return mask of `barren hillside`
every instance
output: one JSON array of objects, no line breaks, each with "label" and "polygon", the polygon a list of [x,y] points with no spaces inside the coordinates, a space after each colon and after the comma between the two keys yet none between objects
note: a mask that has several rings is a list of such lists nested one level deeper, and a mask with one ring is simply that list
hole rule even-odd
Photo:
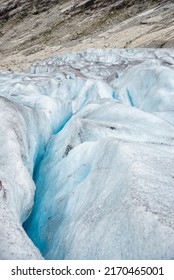
[{"label": "barren hillside", "polygon": [[109,1],[103,0],[63,0],[35,0],[31,1],[27,0],[0,0],[0,69],[21,70],[26,68],[34,61],[40,60],[59,52],[75,51],[87,48],[110,47],[121,48],[134,47],[174,47],[174,15],[173,11],[174,5],[174,1],[165,1],[151,0],[147,1],[121,0],[116,1],[110,0]]}]

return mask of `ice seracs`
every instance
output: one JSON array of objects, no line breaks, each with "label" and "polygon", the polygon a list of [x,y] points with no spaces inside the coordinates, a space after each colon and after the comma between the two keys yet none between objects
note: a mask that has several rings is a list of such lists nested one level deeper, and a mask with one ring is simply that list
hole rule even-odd
[{"label": "ice seracs", "polygon": [[[87,50],[83,52],[66,54],[51,58],[33,66],[25,73],[16,73],[4,72],[0,73],[0,115],[1,156],[0,179],[2,183],[0,194],[2,212],[0,224],[0,258],[31,259],[35,258],[58,259],[174,259],[174,178],[172,165],[174,158],[174,117],[173,112],[174,98],[174,53],[172,49],[155,50],[151,49],[109,49],[107,50]],[[25,231],[22,227],[23,222]]]}]

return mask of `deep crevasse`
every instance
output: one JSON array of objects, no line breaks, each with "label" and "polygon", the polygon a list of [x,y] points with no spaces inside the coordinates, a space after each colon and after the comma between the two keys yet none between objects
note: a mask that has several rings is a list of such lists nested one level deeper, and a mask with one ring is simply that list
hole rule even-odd
[{"label": "deep crevasse", "polygon": [[[46,60],[39,64],[33,65],[27,73],[0,73],[0,95],[8,99],[1,100],[9,105],[8,113],[1,104],[2,122],[1,142],[3,146],[1,177],[6,190],[6,200],[0,191],[4,214],[1,221],[1,258],[40,258],[39,253],[26,236],[20,225],[30,213],[33,201],[34,187],[31,177],[35,165],[35,182],[37,187],[33,211],[25,226],[27,233],[46,259],[173,259],[174,239],[174,179],[172,162],[174,158],[174,118],[173,114],[174,96],[174,50],[133,49],[132,50],[89,50],[79,53],[67,54]],[[8,245],[7,236],[12,224],[18,228],[21,236],[18,241],[11,232]],[[2,228],[5,219],[10,221],[6,231]],[[9,134],[16,132],[15,137],[10,138]],[[4,125],[4,117],[10,116]],[[16,164],[16,155],[21,165]],[[21,117],[16,118],[16,111]],[[5,154],[10,155],[5,161]],[[9,154],[9,139],[11,149]],[[23,149],[15,148],[20,145]],[[25,173],[20,169],[25,169]]]}]

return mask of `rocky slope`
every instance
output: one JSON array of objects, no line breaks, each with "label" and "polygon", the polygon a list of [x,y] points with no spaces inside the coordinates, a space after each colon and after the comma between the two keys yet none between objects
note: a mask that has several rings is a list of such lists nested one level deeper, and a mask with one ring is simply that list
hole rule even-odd
[{"label": "rocky slope", "polygon": [[19,70],[25,69],[33,62],[50,56],[59,52],[76,51],[87,48],[108,47],[120,47],[124,48],[131,47],[174,47],[174,24],[173,9],[174,5],[173,1],[157,0],[142,1],[126,0],[110,1],[102,0],[72,0],[74,1],[64,0],[36,0],[32,1],[26,0],[0,0],[0,69]]}]

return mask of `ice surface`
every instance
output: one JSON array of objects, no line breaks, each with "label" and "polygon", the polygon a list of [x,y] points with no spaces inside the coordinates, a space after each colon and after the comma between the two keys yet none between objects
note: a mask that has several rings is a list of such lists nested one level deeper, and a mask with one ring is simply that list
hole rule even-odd
[{"label": "ice surface", "polygon": [[[1,146],[0,169],[0,204],[2,214],[0,220],[0,259],[30,259],[43,257],[47,259],[174,259],[174,176],[173,172],[174,148],[174,49],[119,49],[97,50],[92,49],[77,53],[70,53],[51,58],[33,66],[25,73],[16,73],[4,72],[0,73],[0,136]],[[25,220],[24,227],[30,240],[21,226]],[[34,200],[35,184],[36,192]]]}]

